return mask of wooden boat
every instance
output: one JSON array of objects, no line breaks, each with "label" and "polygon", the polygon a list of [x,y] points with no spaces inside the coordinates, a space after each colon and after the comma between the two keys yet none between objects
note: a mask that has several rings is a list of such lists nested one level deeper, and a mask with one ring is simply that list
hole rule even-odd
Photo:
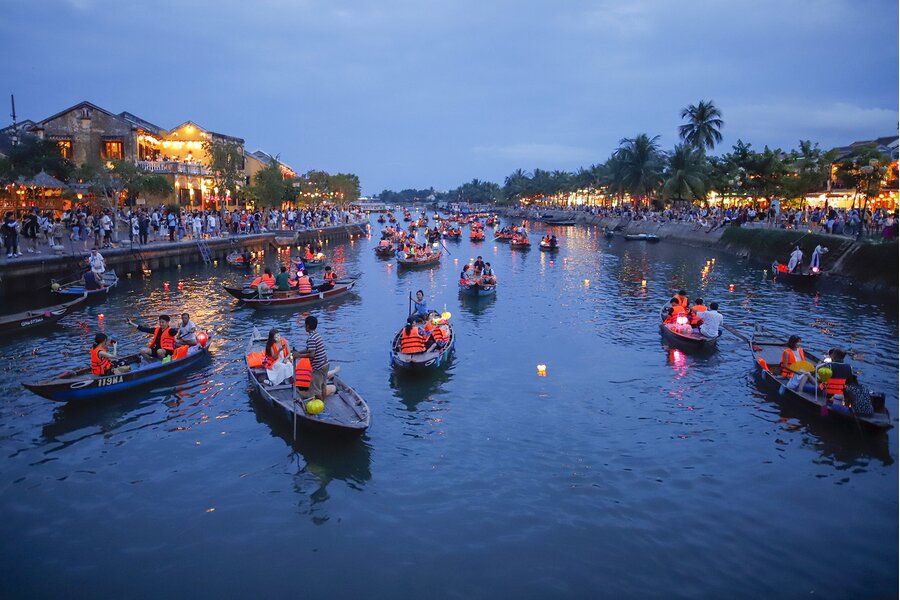
[{"label": "wooden boat", "polygon": [[495,235],[495,240],[501,242],[508,242],[512,240],[513,234],[506,232],[500,232]]},{"label": "wooden boat", "polygon": [[670,343],[675,344],[682,348],[694,350],[713,350],[717,345],[718,338],[711,338],[698,333],[682,333],[674,331],[665,325],[665,319],[667,315],[666,310],[670,306],[667,302],[660,310],[660,323],[659,328],[663,339]]},{"label": "wooden boat", "polygon": [[515,249],[526,250],[531,248],[531,243],[527,239],[524,241],[516,241],[510,240],[510,248]]},{"label": "wooden boat", "polygon": [[79,298],[65,303],[47,307],[43,309],[23,312],[8,315],[0,316],[0,335],[11,334],[56,323],[69,313],[88,299],[86,292]]},{"label": "wooden boat", "polygon": [[386,218],[383,216],[379,216],[377,220],[377,222],[382,224],[386,222]]},{"label": "wooden boat", "polygon": [[[850,423],[855,422],[863,428],[878,430],[887,430],[893,426],[890,414],[881,396],[881,402],[873,400],[874,415],[858,415],[840,399],[831,401],[819,390],[811,392],[804,390],[793,391],[787,387],[788,377],[782,377],[780,364],[782,352],[785,347],[785,340],[758,328],[751,336],[749,340],[750,349],[755,361],[755,367],[763,382],[771,388],[777,389],[781,397],[794,401],[798,401],[818,410],[820,415],[838,421]],[[819,358],[805,350],[805,359],[814,364],[819,364]]]},{"label": "wooden boat", "polygon": [[555,226],[574,226],[576,223],[576,221],[572,219],[545,219],[544,222],[546,225]]},{"label": "wooden boat", "polygon": [[317,268],[321,268],[325,263],[324,257],[322,258],[317,258],[310,260],[299,258],[293,258],[291,259],[296,268],[300,270],[308,270]]},{"label": "wooden boat", "polygon": [[391,366],[398,370],[410,372],[427,371],[440,368],[446,365],[454,349],[455,341],[455,336],[452,326],[448,321],[449,334],[448,343],[442,348],[435,347],[430,350],[420,354],[407,354],[399,352],[399,345],[402,328],[395,336],[392,342],[390,357]]},{"label": "wooden boat", "polygon": [[480,282],[474,282],[466,284],[459,283],[459,290],[461,294],[472,296],[487,296],[495,294],[496,290],[496,284],[484,284]]},{"label": "wooden boat", "polygon": [[805,272],[792,273],[787,270],[787,266],[774,260],[771,267],[774,280],[796,285],[811,286],[815,286],[818,278],[821,274],[821,271],[815,271],[809,270]]},{"label": "wooden boat", "polygon": [[395,252],[393,245],[388,245],[386,246],[375,246],[374,251],[375,255],[380,258],[390,258],[394,256]]},{"label": "wooden boat", "polygon": [[250,254],[250,262],[245,263],[243,254],[239,252],[235,251],[226,255],[226,262],[229,266],[242,268],[246,268],[258,261],[253,254]]},{"label": "wooden boat", "polygon": [[[275,386],[265,385],[266,369],[250,367],[245,357],[249,379],[255,390],[271,407],[296,425],[325,432],[344,434],[361,434],[370,426],[370,413],[368,405],[354,389],[336,376],[337,370],[328,372],[328,383],[336,389],[322,400],[325,406],[324,411],[318,414],[309,413],[306,409],[307,399],[301,399],[292,382]],[[250,350],[260,351],[265,342],[263,340],[251,346]]]},{"label": "wooden boat", "polygon": [[554,245],[548,244],[541,240],[539,247],[541,251],[545,251],[554,252],[559,250],[560,248],[558,244]]},{"label": "wooden boat", "polygon": [[473,231],[470,235],[470,241],[476,242],[477,241],[485,241],[485,236],[482,230],[475,230],[477,231]]},{"label": "wooden boat", "polygon": [[296,291],[274,291],[269,295],[259,297],[258,293],[250,288],[239,288],[231,286],[222,286],[228,293],[241,301],[245,305],[255,309],[266,310],[285,308],[295,308],[301,306],[310,305],[340,297],[350,292],[355,285],[359,277],[346,278],[337,280],[333,288],[329,290],[321,292],[315,290],[310,294],[299,295]]},{"label": "wooden boat", "polygon": [[438,252],[421,257],[406,257],[403,252],[397,252],[397,260],[398,266],[409,268],[428,266],[438,264],[442,256],[442,252]]},{"label": "wooden boat", "polygon": [[280,246],[291,246],[295,244],[297,239],[296,234],[292,236],[275,236],[274,241],[275,245]]},{"label": "wooden boat", "polygon": [[133,369],[126,373],[101,376],[93,375],[89,366],[66,372],[51,378],[31,383],[23,383],[25,388],[42,397],[59,402],[84,402],[112,396],[118,396],[134,389],[154,383],[161,379],[181,373],[193,367],[208,355],[209,341],[203,346],[190,347],[185,357],[165,363],[158,359],[143,359],[139,353],[118,358]]},{"label": "wooden boat", "polygon": [[640,233],[638,234],[626,234],[624,237],[625,240],[630,241],[645,241],[653,243],[657,242],[661,239],[657,235],[651,234]]},{"label": "wooden boat", "polygon": [[86,294],[90,299],[101,298],[107,297],[109,292],[117,286],[119,279],[114,271],[107,271],[102,274],[101,278],[105,286],[95,290],[85,290],[83,279],[68,283],[58,284],[53,280],[52,291],[57,294],[69,296],[82,296]]}]

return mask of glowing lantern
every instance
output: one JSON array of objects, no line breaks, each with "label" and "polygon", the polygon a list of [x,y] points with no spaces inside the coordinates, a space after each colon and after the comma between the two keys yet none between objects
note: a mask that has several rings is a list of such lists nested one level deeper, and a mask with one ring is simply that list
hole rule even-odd
[{"label": "glowing lantern", "polygon": [[641,287],[646,287],[647,285],[647,281],[646,279],[642,279],[641,282]]},{"label": "glowing lantern", "polygon": [[197,342],[201,347],[205,347],[209,339],[208,333],[201,331],[196,336]]},{"label": "glowing lantern", "polygon": [[537,372],[539,377],[546,377],[546,372],[547,368],[545,364],[538,364],[537,367]]},{"label": "glowing lantern", "polygon": [[439,243],[438,242],[434,242],[432,245],[433,248],[437,249],[439,247]]},{"label": "glowing lantern", "polygon": [[733,283],[729,285],[729,291],[732,292],[734,291],[734,287],[735,287]]},{"label": "glowing lantern", "polygon": [[101,313],[99,314],[98,315],[98,320],[101,324],[103,323],[105,319],[105,315]]},{"label": "glowing lantern", "polygon": [[452,316],[450,312],[446,311],[441,314],[441,318],[445,320],[449,320],[451,317]]},{"label": "glowing lantern", "polygon": [[164,291],[167,292],[169,291],[169,284],[168,282],[164,282]]},{"label": "glowing lantern", "polygon": [[812,270],[813,273],[817,273],[820,271],[819,267],[815,266],[813,266],[811,270]]},{"label": "glowing lantern", "polygon": [[682,315],[677,317],[676,322],[680,325],[685,325],[689,322],[687,317]]},{"label": "glowing lantern", "polygon": [[183,282],[179,282],[177,285],[177,286],[179,290],[183,290],[184,285]]},{"label": "glowing lantern", "polygon": [[585,279],[584,282],[585,287],[589,287],[590,281],[589,279]]}]

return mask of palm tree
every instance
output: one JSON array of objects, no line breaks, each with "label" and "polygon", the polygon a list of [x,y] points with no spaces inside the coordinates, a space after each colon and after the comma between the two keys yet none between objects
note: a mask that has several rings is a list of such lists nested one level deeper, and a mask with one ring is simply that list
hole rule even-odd
[{"label": "palm tree", "polygon": [[663,198],[668,200],[681,201],[706,200],[708,185],[708,178],[704,154],[685,143],[676,146],[674,150],[668,158],[668,163],[664,176],[665,178],[662,189]]},{"label": "palm tree", "polygon": [[701,101],[696,105],[690,105],[681,111],[681,119],[687,119],[688,123],[679,127],[679,134],[683,142],[701,151],[708,149],[713,149],[716,144],[722,141],[722,135],[720,131],[723,125],[722,114],[712,101]]},{"label": "palm tree", "polygon": [[651,138],[646,134],[640,134],[634,138],[625,138],[620,141],[620,147],[614,152],[611,168],[612,177],[611,188],[618,193],[626,192],[636,199],[647,198],[655,192],[660,183],[662,178],[663,156],[658,145],[658,135]]}]

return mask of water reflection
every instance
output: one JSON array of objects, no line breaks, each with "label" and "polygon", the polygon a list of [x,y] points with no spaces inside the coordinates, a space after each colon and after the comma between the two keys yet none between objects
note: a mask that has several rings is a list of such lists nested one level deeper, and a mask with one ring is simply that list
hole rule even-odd
[{"label": "water reflection", "polygon": [[421,402],[433,402],[435,398],[452,378],[453,356],[451,356],[446,363],[446,367],[429,372],[415,373],[400,373],[392,371],[389,376],[389,385],[395,398],[399,399],[409,412],[415,412]]}]

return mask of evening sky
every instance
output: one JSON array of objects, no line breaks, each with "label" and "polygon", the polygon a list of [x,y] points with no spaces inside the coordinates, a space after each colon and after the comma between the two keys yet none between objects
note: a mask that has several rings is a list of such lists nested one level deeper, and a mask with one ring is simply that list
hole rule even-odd
[{"label": "evening sky", "polygon": [[18,118],[42,119],[84,99],[115,112],[128,111],[168,129],[190,119],[209,129],[245,138],[249,150],[264,149],[301,172],[313,168],[360,174],[364,193],[409,187],[451,188],[473,178],[501,181],[516,168],[572,169],[604,161],[623,137],[658,133],[664,149],[676,144],[680,109],[702,99],[713,99],[725,117],[723,152],[739,138],[760,149],[767,145],[788,150],[807,138],[826,148],[898,133],[898,4],[896,0],[756,1],[594,1],[266,0],[240,1],[0,0],[0,72],[7,91],[16,95]]}]

